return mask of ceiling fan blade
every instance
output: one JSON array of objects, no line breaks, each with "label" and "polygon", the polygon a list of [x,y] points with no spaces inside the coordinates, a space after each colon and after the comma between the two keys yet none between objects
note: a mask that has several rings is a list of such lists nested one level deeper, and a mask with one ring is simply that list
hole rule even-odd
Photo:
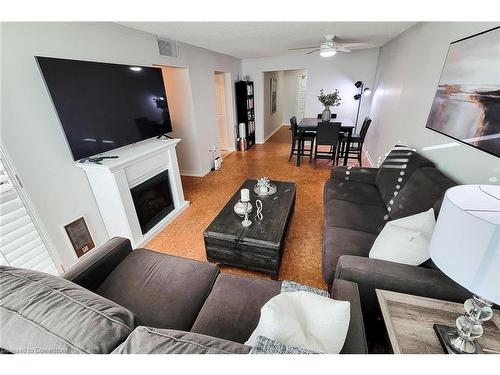
[{"label": "ceiling fan blade", "polygon": [[334,41],[338,43],[366,43],[359,40],[352,40],[346,39],[335,37]]},{"label": "ceiling fan blade", "polygon": [[316,48],[318,47],[316,44],[315,46],[304,47],[292,48],[287,49],[289,50],[296,50],[307,49]]},{"label": "ceiling fan blade", "polygon": [[320,51],[320,49],[316,49],[314,50],[313,50],[309,52],[306,53],[306,55],[312,54],[312,53]]},{"label": "ceiling fan blade", "polygon": [[374,47],[374,45],[370,43],[355,42],[349,43],[340,42],[336,42],[336,46],[339,48],[347,48],[351,49],[356,48],[361,48]]}]

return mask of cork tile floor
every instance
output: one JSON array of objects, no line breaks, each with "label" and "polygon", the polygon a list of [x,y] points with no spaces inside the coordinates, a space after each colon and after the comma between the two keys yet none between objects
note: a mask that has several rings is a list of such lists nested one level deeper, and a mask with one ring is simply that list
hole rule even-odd
[{"label": "cork tile floor", "polygon": [[[279,274],[279,280],[287,279],[323,289],[327,289],[321,275],[321,262],[323,211],[322,196],[323,186],[330,173],[331,163],[327,160],[319,160],[315,168],[308,162],[308,158],[304,157],[300,167],[295,166],[295,157],[288,163],[290,143],[290,130],[282,126],[265,144],[256,145],[246,152],[234,152],[224,158],[222,168],[203,177],[182,177],[182,181],[186,200],[190,201],[189,207],[144,247],[148,249],[193,259],[206,261],[203,232],[246,178],[255,178],[267,175],[271,180],[292,181],[297,183],[297,193],[295,211],[292,220]],[[230,267],[221,267],[222,272],[236,273],[262,278],[270,278],[267,275]],[[349,165],[355,165],[353,160]]]}]

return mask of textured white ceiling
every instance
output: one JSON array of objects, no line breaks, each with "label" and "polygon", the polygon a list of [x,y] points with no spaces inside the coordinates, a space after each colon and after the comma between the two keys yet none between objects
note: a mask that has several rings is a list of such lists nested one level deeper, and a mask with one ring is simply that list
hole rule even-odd
[{"label": "textured white ceiling", "polygon": [[120,22],[120,24],[133,28],[155,34],[161,37],[193,45],[240,58],[269,57],[303,52],[290,52],[288,48],[307,46],[318,46],[324,39],[324,35],[333,34],[339,38],[371,43],[376,47],[381,46],[400,34],[416,23],[413,22]]}]

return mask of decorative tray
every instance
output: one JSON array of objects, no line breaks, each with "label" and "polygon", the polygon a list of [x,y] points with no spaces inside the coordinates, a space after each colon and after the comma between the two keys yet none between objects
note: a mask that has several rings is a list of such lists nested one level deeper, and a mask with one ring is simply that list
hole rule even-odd
[{"label": "decorative tray", "polygon": [[276,193],[277,189],[276,185],[275,185],[271,183],[269,185],[269,189],[268,193],[262,194],[259,189],[260,187],[259,185],[255,185],[254,189],[254,193],[258,195],[260,197],[266,197],[272,195]]}]

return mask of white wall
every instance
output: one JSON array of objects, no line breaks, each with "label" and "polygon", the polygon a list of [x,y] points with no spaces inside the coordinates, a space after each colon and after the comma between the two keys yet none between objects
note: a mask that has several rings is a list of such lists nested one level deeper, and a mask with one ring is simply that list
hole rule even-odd
[{"label": "white wall", "polygon": [[422,23],[418,24],[381,48],[373,96],[371,115],[373,121],[367,136],[365,145],[370,157],[375,164],[382,158],[389,149],[397,143],[403,143],[415,148],[424,155],[436,163],[443,172],[461,183],[500,183],[500,160],[496,157],[435,132],[425,127],[427,119],[443,67],[450,42],[487,30],[498,25],[483,23],[452,23]]},{"label": "white wall", "polygon": [[[265,140],[273,134],[282,124],[282,118],[284,98],[283,97],[284,76],[283,71],[278,71],[276,72],[268,72],[264,73],[264,99],[263,103],[264,111],[264,138]],[[270,93],[270,83],[273,78],[277,79],[277,88],[276,109],[275,113],[271,114]]]},{"label": "white wall", "polygon": [[183,140],[177,146],[177,153],[181,174],[194,174],[200,167],[199,153],[192,151],[196,150],[198,143],[198,134],[196,125],[194,104],[192,97],[191,83],[189,73],[189,69],[185,68],[167,67],[162,67],[163,76],[166,89],[167,99],[173,131],[170,135],[175,138],[179,138]]},{"label": "white wall", "polygon": [[67,267],[75,262],[76,258],[62,226],[84,215],[95,243],[100,246],[108,237],[89,185],[83,171],[73,165],[72,157],[48,93],[34,59],[35,55],[149,66],[155,64],[189,68],[196,126],[197,139],[191,141],[196,145],[188,156],[197,161],[196,171],[203,175],[210,167],[209,147],[217,143],[215,111],[215,92],[213,76],[214,71],[230,72],[234,80],[241,71],[241,60],[195,47],[179,44],[179,58],[164,57],[159,55],[154,35],[134,30],[112,23],[3,23],[1,34],[1,140],[16,167],[53,243],[60,254],[63,265]]},{"label": "white wall", "polygon": [[303,75],[307,75],[307,70],[285,70],[283,73],[283,88],[282,97],[283,101],[282,120],[282,124],[289,124],[291,117],[297,115],[297,85],[298,77]]},{"label": "white wall", "polygon": [[[368,87],[373,87],[379,50],[379,48],[354,51],[347,53],[337,53],[334,57],[324,58],[317,54],[305,55],[291,55],[275,57],[248,59],[243,59],[243,73],[248,76],[254,81],[255,95],[256,127],[256,142],[261,142],[265,139],[264,126],[264,107],[263,103],[264,91],[268,87],[264,85],[263,72],[270,71],[306,69],[308,73],[306,109],[306,117],[315,117],[322,112],[323,108],[317,97],[321,88],[328,92],[338,89],[342,98],[342,105],[333,109],[339,117],[352,119],[353,123],[356,117],[357,103],[353,98],[357,91],[353,84],[358,80],[365,82]],[[371,97],[364,97],[360,118],[366,116],[369,112]]]}]

